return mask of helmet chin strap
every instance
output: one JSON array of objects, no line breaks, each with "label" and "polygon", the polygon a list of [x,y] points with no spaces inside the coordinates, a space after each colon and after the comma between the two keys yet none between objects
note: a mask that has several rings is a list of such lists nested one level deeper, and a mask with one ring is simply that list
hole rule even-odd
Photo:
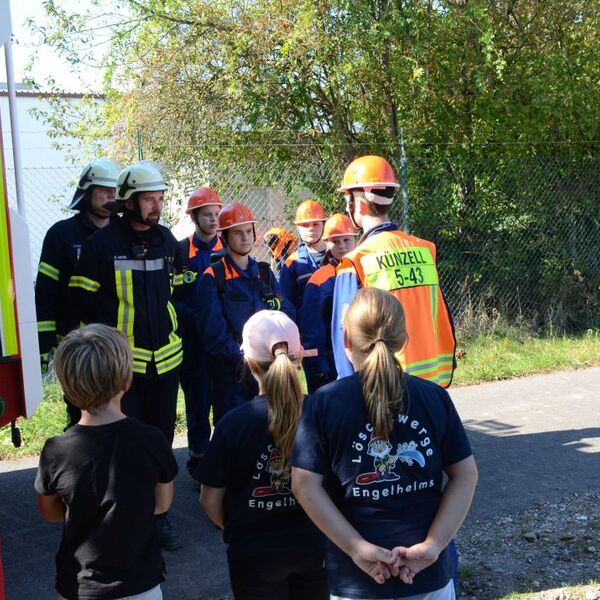
[{"label": "helmet chin strap", "polygon": [[[88,212],[92,214],[96,217],[100,219],[105,219],[109,218],[110,215],[103,214],[99,214],[95,209],[90,206],[91,207],[88,207],[86,212]],[[104,209],[107,210],[108,212],[108,209]]]},{"label": "helmet chin strap", "polygon": [[124,211],[130,218],[143,225],[154,227],[158,224],[148,219],[144,219],[141,214],[138,198],[134,195],[132,199],[134,208],[133,212],[127,209]]},{"label": "helmet chin strap", "polygon": [[213,233],[209,231],[204,230],[200,225],[198,218],[195,215],[192,217],[192,221],[194,224],[196,231],[200,231],[203,234],[207,236],[211,235],[214,237],[215,233]]},{"label": "helmet chin strap", "polygon": [[[227,242],[227,236],[226,232],[229,231],[226,229],[222,231],[220,237],[222,245],[230,250],[232,249]],[[239,255],[244,256],[248,255],[253,251],[250,249],[247,253],[241,253],[234,250],[232,251]],[[253,246],[256,242],[256,231],[253,223]]]},{"label": "helmet chin strap", "polygon": [[[347,203],[348,208],[347,209],[346,211],[353,225],[356,229],[361,229],[361,228],[357,223],[355,220],[354,216],[355,202],[354,194],[350,189],[349,191],[350,199]],[[354,207],[354,209],[350,210],[348,210],[349,207],[351,202]]]},{"label": "helmet chin strap", "polygon": [[[108,215],[104,214],[100,214],[94,207],[92,200],[92,194],[91,192],[84,198],[84,205],[83,210],[90,213],[96,217],[100,219],[105,219],[109,218],[110,214]],[[112,203],[109,201],[100,207],[111,214],[112,212],[109,206]]]},{"label": "helmet chin strap", "polygon": [[[78,210],[83,213],[88,213],[100,219],[107,219],[110,215],[103,214],[99,214],[94,207],[92,199],[93,195],[93,190],[94,186],[90,186],[84,191],[77,209]],[[111,212],[109,208],[105,208],[106,211]]]},{"label": "helmet chin strap", "polygon": [[[318,239],[313,242],[310,243],[311,247],[312,246],[319,243],[322,240],[324,232],[324,226],[322,229],[322,232]],[[308,245],[305,241],[304,243]],[[303,239],[302,241],[304,241]]]}]

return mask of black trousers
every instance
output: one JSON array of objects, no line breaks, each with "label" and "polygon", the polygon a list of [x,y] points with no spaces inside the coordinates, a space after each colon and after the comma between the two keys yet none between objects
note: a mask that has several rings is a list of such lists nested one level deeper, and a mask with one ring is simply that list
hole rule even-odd
[{"label": "black trousers", "polygon": [[121,402],[121,407],[124,414],[137,419],[145,423],[155,426],[162,430],[170,445],[173,441],[176,417],[176,409],[179,384],[179,369],[176,368],[159,378],[155,372],[148,377],[139,377],[134,375],[131,387],[124,395]]},{"label": "black trousers", "polygon": [[329,595],[326,574],[324,567],[324,552],[294,551],[281,551],[275,553],[240,559],[228,559],[231,586],[236,600],[329,600]]}]

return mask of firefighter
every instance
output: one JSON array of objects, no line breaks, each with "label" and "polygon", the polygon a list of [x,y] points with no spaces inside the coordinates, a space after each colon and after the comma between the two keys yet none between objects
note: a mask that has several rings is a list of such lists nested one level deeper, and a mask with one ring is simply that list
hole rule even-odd
[{"label": "firefighter", "polygon": [[[56,223],[47,231],[42,247],[35,288],[35,299],[41,363],[43,373],[47,370],[49,356],[62,337],[79,324],[72,319],[72,313],[67,302],[68,284],[80,254],[83,242],[96,231],[108,225],[112,213],[104,206],[114,200],[117,178],[122,166],[110,160],[101,157],[86,165],[81,174],[69,208],[78,212],[74,216]],[[65,398],[67,409],[67,428],[78,422],[82,412]]]},{"label": "firefighter", "polygon": [[263,239],[264,243],[272,258],[272,265],[275,276],[279,279],[282,267],[286,259],[298,248],[298,239],[294,234],[284,229],[275,227],[270,229],[264,234]]},{"label": "firefighter", "polygon": [[301,307],[304,290],[309,278],[319,267],[326,251],[326,244],[322,238],[324,223],[327,219],[325,212],[321,205],[313,200],[306,200],[300,204],[296,212],[295,221],[301,240],[298,250],[286,259],[281,271],[280,281],[283,294],[293,303],[297,311]]},{"label": "firefighter", "polygon": [[332,338],[335,361],[338,377],[350,375],[354,371],[345,354],[342,323],[345,308],[351,303],[360,287],[375,287],[392,292],[405,310],[408,341],[399,356],[402,366],[408,373],[434,382],[444,387],[450,386],[455,365],[455,338],[452,317],[440,287],[436,261],[436,248],[433,243],[402,232],[389,218],[388,213],[399,184],[390,164],[382,157],[369,155],[355,159],[346,169],[339,191],[344,194],[347,212],[354,224],[362,229],[364,233],[356,248],[345,256],[337,268],[333,301]]},{"label": "firefighter", "polygon": [[222,250],[222,245],[217,233],[219,213],[222,207],[222,201],[213,189],[206,187],[200,187],[193,192],[188,199],[186,212],[194,224],[195,232],[179,243],[182,260],[186,266],[183,273],[184,284],[181,289],[182,293],[173,302],[178,314],[182,329],[183,359],[180,376],[180,382],[185,399],[189,459],[187,463],[188,473],[193,474],[200,458],[204,455],[209,443],[211,430],[209,420],[212,393],[208,357],[195,328],[194,313],[194,294],[201,275],[210,264],[211,254]]},{"label": "firefighter", "polygon": [[302,305],[298,315],[303,344],[307,348],[318,349],[318,356],[304,358],[303,363],[309,395],[320,387],[336,379],[336,373],[331,344],[331,328],[332,306],[336,267],[346,253],[355,248],[358,232],[347,215],[335,214],[326,221],[323,234],[327,247],[322,266],[314,272],[308,281],[304,292]]},{"label": "firefighter", "polygon": [[268,264],[255,261],[250,255],[256,241],[255,220],[250,210],[242,204],[234,202],[226,205],[219,214],[219,234],[227,253],[206,269],[200,280],[195,306],[198,331],[206,350],[210,356],[211,372],[213,379],[213,420],[215,424],[228,410],[253,398],[257,393],[256,383],[244,368],[243,358],[240,348],[243,326],[254,313],[264,309],[283,310],[290,318],[295,319],[295,310],[280,292],[279,285]]},{"label": "firefighter", "polygon": [[[182,361],[182,342],[179,336],[176,312],[170,301],[173,289],[181,286],[183,278],[177,242],[170,231],[159,224],[166,185],[158,169],[148,164],[140,163],[124,168],[119,175],[114,210],[123,211],[123,216],[96,233],[84,243],[79,261],[69,284],[80,321],[85,324],[97,322],[113,326],[122,331],[131,343],[133,358],[133,380],[130,388],[123,396],[121,403],[124,414],[160,428],[171,445],[174,435],[180,366]],[[164,513],[157,516],[157,526],[162,549],[172,550],[181,546]]]}]

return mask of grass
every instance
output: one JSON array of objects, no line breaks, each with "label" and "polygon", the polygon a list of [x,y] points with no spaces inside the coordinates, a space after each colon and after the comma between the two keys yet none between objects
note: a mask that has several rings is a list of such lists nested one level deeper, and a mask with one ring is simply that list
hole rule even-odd
[{"label": "grass", "polygon": [[[476,336],[466,340],[459,340],[458,351],[458,368],[455,373],[453,385],[466,385],[564,369],[572,369],[600,364],[600,331],[590,331],[579,337],[554,336],[550,337],[537,337],[520,330],[506,329]],[[39,455],[46,438],[62,433],[66,423],[66,413],[61,390],[56,383],[46,383],[44,387],[44,400],[31,419],[18,419],[23,441],[20,448],[13,448],[10,436],[10,426],[0,428],[0,460]],[[177,433],[185,432],[185,411],[181,391],[178,398]]]},{"label": "grass", "polygon": [[[564,597],[574,600],[585,600],[591,596],[587,593],[591,590],[596,591],[599,583],[593,580],[586,585],[582,585],[568,586],[564,588],[565,593]],[[536,592],[512,592],[506,595],[499,597],[498,600],[538,600],[541,596],[541,590]],[[596,597],[593,594],[592,597]]]},{"label": "grass", "polygon": [[516,330],[507,332],[493,333],[478,336],[465,342],[458,342],[458,366],[452,383],[459,385],[467,385],[553,371],[579,368],[600,365],[600,331],[589,331],[579,337],[556,336],[548,337],[537,337]]},{"label": "grass", "polygon": [[[0,427],[0,460],[6,460],[31,456],[35,456],[39,454],[47,438],[61,434],[66,426],[66,410],[61,389],[57,383],[50,382],[44,384],[44,399],[31,419],[18,419],[18,425],[21,431],[22,443],[21,448],[14,448],[11,441],[10,426]],[[185,417],[185,410],[183,396],[180,389],[178,399],[177,410],[176,433],[182,433],[186,430]]]}]

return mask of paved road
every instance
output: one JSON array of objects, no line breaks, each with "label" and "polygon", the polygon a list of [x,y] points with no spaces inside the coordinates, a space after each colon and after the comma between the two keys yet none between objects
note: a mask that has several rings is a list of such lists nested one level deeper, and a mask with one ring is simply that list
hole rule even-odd
[{"label": "paved road", "polygon": [[558,499],[574,492],[583,492],[600,489],[600,367],[575,371],[557,373],[452,389],[451,394],[468,432],[479,469],[480,479],[469,519],[481,519],[500,514],[507,514],[528,508],[537,501]]},{"label": "paved road", "polygon": [[[452,395],[468,430],[480,471],[480,483],[469,519],[482,519],[502,513],[506,514],[528,508],[536,501],[558,498],[574,492],[587,492],[600,486],[600,367],[461,388],[453,388]],[[3,539],[7,600],[25,600],[53,598],[54,556],[60,535],[60,525],[44,523],[38,515],[33,488],[37,459],[0,462],[0,529]],[[184,439],[178,439],[175,452],[182,471],[176,482],[176,497],[172,511],[172,520],[184,539],[185,548],[173,553],[166,553],[168,578],[163,587],[166,600],[224,600],[230,598],[224,550],[219,533],[208,521],[198,506],[197,493],[185,472],[184,464],[187,452]]]}]

